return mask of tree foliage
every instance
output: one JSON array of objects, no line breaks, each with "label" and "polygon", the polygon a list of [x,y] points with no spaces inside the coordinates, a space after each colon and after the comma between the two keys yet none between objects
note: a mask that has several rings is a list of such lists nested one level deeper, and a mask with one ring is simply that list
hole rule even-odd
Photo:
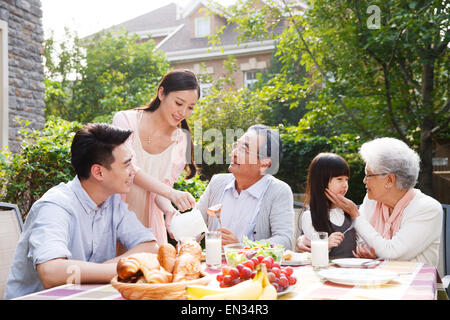
[{"label": "tree foliage", "polygon": [[168,71],[169,65],[163,53],[155,49],[154,41],[140,42],[137,35],[130,36],[126,31],[109,32],[105,31],[99,33],[88,39],[79,39],[77,35],[67,30],[65,41],[56,44],[52,37],[45,41],[44,51],[46,70],[45,80],[46,88],[46,115],[55,115],[71,121],[89,122],[98,116],[106,115],[119,110],[129,109],[143,105],[153,97],[160,79]]},{"label": "tree foliage", "polygon": [[[321,0],[304,1],[308,6],[305,11],[297,1],[276,1],[238,0],[234,6],[222,8],[230,24],[237,25],[241,35],[237,40],[242,42],[251,37],[274,37],[277,41],[277,53],[285,67],[280,74],[286,74],[288,66],[303,65],[307,73],[303,83],[289,83],[299,90],[298,96],[314,96],[305,107],[309,110],[299,123],[299,129],[304,133],[330,136],[342,133],[359,134],[364,141],[380,136],[392,136],[401,139],[418,151],[422,159],[422,173],[420,177],[420,187],[427,193],[432,194],[432,144],[435,139],[450,137],[449,123],[450,119],[449,72],[450,63],[448,45],[450,38],[449,20],[450,12],[450,1],[419,1],[390,0],[382,1],[339,0],[335,1]],[[285,31],[276,37],[267,31],[282,23],[286,25]],[[274,90],[285,90],[287,86],[278,86]]]},{"label": "tree foliage", "polygon": [[283,157],[277,177],[289,184],[294,192],[304,193],[306,185],[308,168],[313,158],[318,154],[322,152],[332,152],[340,155],[345,159],[349,166],[350,170],[348,197],[358,204],[362,203],[366,191],[362,181],[365,174],[363,161],[361,159],[358,150],[361,145],[361,137],[354,134],[342,134],[338,136],[325,137],[321,136],[312,136],[306,135],[297,127],[292,126],[288,127],[280,126],[279,129],[280,135],[283,145]]},{"label": "tree foliage", "polygon": [[19,152],[13,153],[6,148],[0,151],[0,190],[0,201],[17,204],[21,211],[23,216],[28,212],[34,202],[40,198],[48,189],[62,182],[67,182],[73,178],[75,174],[70,159],[70,146],[75,132],[83,126],[78,122],[70,122],[51,116],[47,120],[43,130],[29,130],[27,127],[28,123],[23,121],[19,121],[23,127],[20,133],[22,137],[22,144]]},{"label": "tree foliage", "polygon": [[[82,127],[81,123],[74,121],[70,122],[50,115],[43,130],[32,130],[28,129],[29,122],[18,120],[22,127],[21,133],[22,139],[22,144],[19,152],[13,153],[6,148],[0,150],[0,201],[17,204],[22,214],[24,220],[34,202],[41,198],[46,191],[62,182],[68,182],[74,178],[75,172],[71,162],[71,153],[70,148],[75,132]],[[175,189],[189,192],[198,200],[206,187],[206,182],[201,180],[197,174],[191,179],[185,179],[185,173],[174,184]]]}]

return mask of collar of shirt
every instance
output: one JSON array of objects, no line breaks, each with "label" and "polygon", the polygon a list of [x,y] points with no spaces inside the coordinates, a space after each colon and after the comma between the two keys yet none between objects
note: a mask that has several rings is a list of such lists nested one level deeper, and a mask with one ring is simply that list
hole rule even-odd
[{"label": "collar of shirt", "polygon": [[345,218],[345,214],[343,210],[339,208],[334,208],[329,210],[329,218],[332,223],[338,226],[342,226],[344,222]]},{"label": "collar of shirt", "polygon": [[[266,174],[260,179],[255,183],[248,188],[241,191],[242,192],[246,192],[255,198],[258,199],[262,196],[266,189],[267,184],[269,183],[269,177],[271,176]],[[232,193],[235,198],[239,198],[239,194],[236,189],[236,184],[235,186],[236,181],[234,177],[233,178],[226,186],[224,190],[225,192],[230,189]]]},{"label": "collar of shirt", "polygon": [[98,206],[96,204],[82,186],[78,176],[76,176],[73,180],[71,186],[72,189],[85,211],[88,215],[93,214],[100,213],[102,216],[103,212],[103,209],[107,208],[109,203],[108,199]]}]

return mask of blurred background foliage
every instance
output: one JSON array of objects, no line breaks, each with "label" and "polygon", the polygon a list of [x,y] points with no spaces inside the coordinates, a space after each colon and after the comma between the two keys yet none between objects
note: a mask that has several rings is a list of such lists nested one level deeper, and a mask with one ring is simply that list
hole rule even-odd
[{"label": "blurred background foliage", "polygon": [[[296,9],[296,2],[269,0],[255,7],[255,0],[238,0],[235,6],[221,9],[241,33],[238,42],[253,38],[262,39],[272,37],[267,31],[283,21],[287,22],[284,32],[273,37],[277,45],[269,69],[258,74],[258,81],[253,88],[234,88],[233,73],[237,70],[236,61],[232,55],[223,64],[228,73],[214,82],[199,75],[201,80],[212,84],[210,94],[200,98],[189,121],[202,174],[186,181],[183,175],[175,184],[175,188],[191,192],[198,200],[213,174],[227,172],[232,143],[251,125],[261,123],[279,130],[283,144],[283,159],[276,177],[288,183],[295,194],[304,192],[307,169],[312,158],[320,152],[334,152],[344,157],[350,165],[351,173],[348,197],[360,204],[365,194],[363,179],[365,167],[357,152],[361,144],[378,136],[390,136],[400,138],[420,153],[423,162],[419,187],[429,193],[431,155],[426,152],[436,139],[450,139],[449,68],[450,70],[448,20],[450,7],[439,1],[360,1],[340,0],[336,1],[316,0],[307,1],[309,8],[304,14]],[[154,41],[142,42],[122,29],[117,33],[102,32],[90,39],[80,39],[68,29],[65,41],[56,43],[50,36],[44,46],[47,126],[41,131],[23,130],[21,151],[14,154],[5,149],[0,152],[0,201],[16,203],[26,213],[33,202],[52,186],[74,178],[70,162],[70,145],[73,134],[84,122],[110,122],[115,112],[141,106],[153,98],[160,78],[169,70],[169,63],[161,51],[155,50]],[[369,15],[364,11],[372,3],[390,15],[383,15],[378,30],[361,27]],[[220,45],[220,32],[210,37],[211,45]],[[206,154],[222,161],[207,162]]]}]

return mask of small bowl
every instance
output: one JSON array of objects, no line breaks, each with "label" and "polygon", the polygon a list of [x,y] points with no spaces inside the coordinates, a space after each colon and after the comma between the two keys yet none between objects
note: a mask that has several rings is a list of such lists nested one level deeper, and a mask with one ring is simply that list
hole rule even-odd
[{"label": "small bowl", "polygon": [[273,258],[274,262],[281,263],[282,259],[283,259],[284,249],[283,247],[265,248],[245,248],[240,244],[235,244],[225,245],[224,249],[226,261],[228,265],[234,267],[237,265],[260,255],[262,255],[265,257],[271,256]]}]

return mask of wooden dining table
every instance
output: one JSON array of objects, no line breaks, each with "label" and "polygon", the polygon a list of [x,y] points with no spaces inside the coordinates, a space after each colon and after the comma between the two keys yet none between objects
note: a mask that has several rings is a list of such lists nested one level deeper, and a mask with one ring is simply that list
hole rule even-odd
[{"label": "wooden dining table", "polygon": [[[395,272],[398,276],[394,279],[382,285],[345,285],[331,282],[321,277],[310,265],[294,266],[294,274],[297,278],[297,282],[289,293],[279,296],[279,300],[436,300],[440,279],[435,267],[416,262],[400,261],[384,261],[375,268]],[[125,300],[121,295],[110,283],[105,284],[68,284],[16,298],[16,300]],[[215,285],[217,271],[206,269],[206,272],[211,274],[212,280],[210,285]],[[339,268],[338,266],[331,264],[328,268]]]}]

